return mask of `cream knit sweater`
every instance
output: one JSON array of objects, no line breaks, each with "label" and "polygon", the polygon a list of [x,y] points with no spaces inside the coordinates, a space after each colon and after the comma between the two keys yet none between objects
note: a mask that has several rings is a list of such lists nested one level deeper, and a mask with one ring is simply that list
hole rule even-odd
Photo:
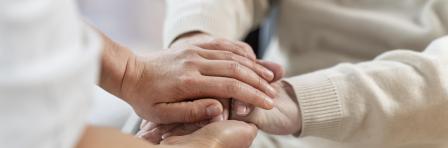
[{"label": "cream knit sweater", "polygon": [[[446,34],[448,27],[448,0],[284,0],[278,1],[256,0],[167,0],[168,5],[165,35],[165,46],[178,36],[189,31],[202,31],[217,36],[232,39],[240,39],[252,28],[262,22],[269,9],[275,4],[279,7],[279,16],[277,20],[276,36],[272,41],[267,57],[286,66],[291,77],[285,80],[292,84],[298,97],[303,120],[302,137],[312,136],[336,141],[343,147],[384,147],[397,148],[420,147],[430,148],[443,147],[448,141],[448,38],[442,38],[427,47],[430,42]],[[323,146],[319,143],[311,143],[311,147],[337,147],[338,144]]]}]

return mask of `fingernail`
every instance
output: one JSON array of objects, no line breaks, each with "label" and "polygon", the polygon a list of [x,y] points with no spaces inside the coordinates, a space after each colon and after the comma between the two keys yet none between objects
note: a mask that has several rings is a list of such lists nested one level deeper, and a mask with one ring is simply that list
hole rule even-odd
[{"label": "fingernail", "polygon": [[268,90],[268,93],[270,96],[275,98],[277,93],[276,89],[275,89],[270,85],[267,86]]},{"label": "fingernail", "polygon": [[264,72],[264,76],[266,79],[270,79],[267,81],[269,81],[273,80],[274,76],[274,73],[272,71],[265,69]]},{"label": "fingernail", "polygon": [[220,114],[221,112],[221,110],[219,106],[217,105],[211,105],[207,107],[206,111],[208,116],[210,117],[214,117]]},{"label": "fingernail", "polygon": [[266,107],[268,108],[272,108],[274,105],[273,99],[268,97],[266,97],[265,100],[266,104],[267,102]]},{"label": "fingernail", "polygon": [[239,103],[237,106],[236,110],[236,114],[240,116],[244,116],[247,115],[247,106],[243,104]]}]

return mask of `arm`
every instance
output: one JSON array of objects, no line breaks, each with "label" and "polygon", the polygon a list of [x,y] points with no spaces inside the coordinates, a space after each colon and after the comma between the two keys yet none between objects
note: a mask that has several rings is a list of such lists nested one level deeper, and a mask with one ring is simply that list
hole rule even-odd
[{"label": "arm", "polygon": [[294,89],[301,109],[303,126],[301,136],[316,136],[346,142],[354,142],[382,144],[392,144],[409,143],[429,140],[433,142],[442,141],[448,138],[448,130],[446,123],[448,112],[445,108],[448,104],[447,68],[448,62],[448,38],[442,38],[432,43],[426,50],[421,53],[403,50],[387,52],[372,61],[358,64],[341,64],[332,68],[308,74],[287,79]]},{"label": "arm", "polygon": [[250,30],[252,28],[260,23],[266,15],[269,8],[269,0],[211,0],[203,1],[189,0],[185,0],[181,2],[177,0],[167,0],[167,17],[165,22],[164,41],[165,47],[168,47],[175,39],[184,34],[195,31],[209,34],[215,37],[237,40],[245,36]]},{"label": "arm", "polygon": [[77,146],[77,148],[98,148],[102,147],[106,148],[121,148],[125,147],[140,148],[149,148],[162,147],[164,146],[159,146],[153,145],[147,142],[134,138],[133,136],[124,134],[119,131],[115,129],[102,127],[88,126],[85,130]]},{"label": "arm", "polygon": [[121,148],[125,147],[138,148],[210,148],[224,148],[228,147],[237,148],[244,148],[249,147],[256,135],[257,129],[254,125],[250,125],[246,123],[237,121],[225,121],[221,122],[210,124],[189,135],[166,138],[160,145],[154,145],[132,136],[124,134],[115,129],[90,126],[86,128],[76,148]]}]

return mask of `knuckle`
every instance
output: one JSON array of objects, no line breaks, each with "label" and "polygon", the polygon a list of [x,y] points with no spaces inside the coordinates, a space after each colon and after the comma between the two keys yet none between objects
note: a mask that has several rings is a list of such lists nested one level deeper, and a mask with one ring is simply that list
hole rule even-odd
[{"label": "knuckle", "polygon": [[231,61],[233,57],[234,58],[235,55],[231,52],[229,51],[222,51],[222,52],[225,57],[230,59]]},{"label": "knuckle", "polygon": [[196,85],[197,81],[196,79],[190,76],[180,76],[178,79],[178,85],[175,86],[173,92],[175,96],[179,96],[179,97],[191,95],[193,95],[197,92],[193,89],[192,91],[191,87]]},{"label": "knuckle", "polygon": [[212,41],[212,46],[217,50],[221,50],[225,51],[232,50],[231,46],[230,48],[229,45],[229,41],[225,39],[221,38],[218,38]]},{"label": "knuckle", "polygon": [[183,66],[185,67],[189,67],[189,68],[193,67],[197,67],[199,62],[196,60],[190,59],[186,59],[182,61]]},{"label": "knuckle", "polygon": [[239,63],[235,62],[231,62],[229,65],[229,69],[233,76],[234,75],[239,75],[241,72],[241,67]]},{"label": "knuckle", "polygon": [[228,59],[232,61],[238,61],[238,57],[234,54],[230,52],[228,52],[227,55]]},{"label": "knuckle", "polygon": [[197,51],[195,47],[191,46],[188,47],[182,51],[182,55],[188,55],[186,56],[196,55],[197,53]]},{"label": "knuckle", "polygon": [[215,38],[213,41],[214,44],[222,44],[227,42],[227,40],[223,38]]},{"label": "knuckle", "polygon": [[261,77],[257,77],[258,81],[258,86],[261,86],[265,84],[263,79]]},{"label": "knuckle", "polygon": [[188,122],[192,122],[196,120],[199,116],[198,117],[199,109],[194,107],[192,108],[187,111],[186,112],[185,116],[184,117],[184,121]]},{"label": "knuckle", "polygon": [[248,44],[244,42],[239,42],[238,40],[237,44],[241,47],[244,52],[244,54],[246,57],[250,56],[254,56],[255,53],[254,52],[253,48]]},{"label": "knuckle", "polygon": [[197,83],[197,79],[192,76],[186,75],[182,75],[184,76],[179,77],[179,82],[180,80],[181,85],[177,85],[183,87],[188,86],[192,86],[196,84]]},{"label": "knuckle", "polygon": [[257,70],[258,66],[255,61],[249,60],[247,62],[247,66],[252,69],[255,70]]},{"label": "knuckle", "polygon": [[241,83],[239,81],[235,80],[231,80],[226,87],[227,94],[228,93],[234,93],[240,89],[241,89]]}]

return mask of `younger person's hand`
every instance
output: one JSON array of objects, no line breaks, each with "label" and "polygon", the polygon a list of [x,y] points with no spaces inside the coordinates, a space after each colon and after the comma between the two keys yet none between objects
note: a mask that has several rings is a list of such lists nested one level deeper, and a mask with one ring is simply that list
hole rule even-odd
[{"label": "younger person's hand", "polygon": [[105,50],[102,56],[102,66],[101,71],[100,86],[129,103],[140,117],[159,124],[182,123],[187,123],[205,120],[215,117],[223,112],[223,108],[221,104],[217,99],[234,99],[266,109],[271,109],[273,105],[272,97],[274,97],[276,93],[272,86],[270,86],[267,80],[271,80],[274,76],[272,72],[249,58],[228,51],[216,50],[205,50],[196,46],[184,46],[156,52],[143,56],[137,56],[125,48],[104,37],[105,43]]},{"label": "younger person's hand", "polygon": [[[221,113],[223,109],[221,105],[216,99],[227,99],[231,98],[266,109],[271,109],[273,106],[272,98],[276,93],[274,88],[258,74],[269,70],[264,68],[260,70],[246,66],[250,61],[243,57],[224,51],[219,51],[203,50],[192,47],[184,49],[177,49],[174,51],[163,51],[146,56],[138,57],[135,61],[131,61],[132,66],[128,69],[128,74],[124,76],[121,93],[122,97],[127,99],[138,115],[145,119],[158,123],[167,123],[194,122],[214,117]],[[226,56],[234,56],[235,60],[225,60]],[[215,99],[207,99],[208,98],[217,98]]]},{"label": "younger person's hand", "polygon": [[232,120],[226,120],[228,121],[217,122],[209,124],[191,134],[186,135],[182,136],[172,136],[163,140],[161,143],[161,146],[169,146],[187,148],[248,148],[251,144],[255,137],[257,132],[256,126],[252,124],[248,124],[244,122]]}]

